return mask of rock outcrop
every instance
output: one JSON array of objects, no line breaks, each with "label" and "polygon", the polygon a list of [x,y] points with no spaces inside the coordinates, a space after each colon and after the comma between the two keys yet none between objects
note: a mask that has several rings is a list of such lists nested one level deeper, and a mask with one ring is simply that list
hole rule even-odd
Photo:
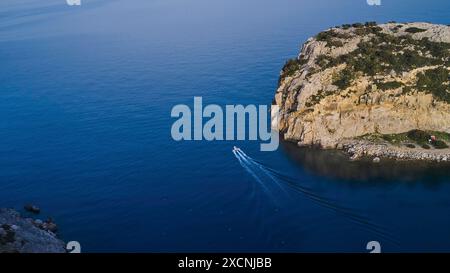
[{"label": "rock outcrop", "polygon": [[43,228],[46,223],[39,220],[34,220],[30,218],[23,218],[17,211],[10,209],[0,209],[0,253],[66,253],[64,242],[57,238],[55,234],[47,228]]},{"label": "rock outcrop", "polygon": [[[287,62],[280,75],[279,87],[275,96],[275,102],[281,109],[279,129],[287,140],[296,142],[300,145],[315,145],[325,148],[342,148],[354,140],[374,135],[381,136],[377,139],[384,140],[383,136],[402,134],[415,130],[427,132],[432,135],[436,132],[444,136],[444,145],[450,138],[450,101],[449,71],[450,63],[450,26],[423,23],[410,23],[406,24],[390,23],[379,25],[372,22],[362,24],[345,25],[329,29],[308,40],[304,45],[298,57]],[[427,150],[424,143],[419,143],[417,149],[432,153],[434,146]],[[387,141],[382,141],[385,145],[394,144]]]}]

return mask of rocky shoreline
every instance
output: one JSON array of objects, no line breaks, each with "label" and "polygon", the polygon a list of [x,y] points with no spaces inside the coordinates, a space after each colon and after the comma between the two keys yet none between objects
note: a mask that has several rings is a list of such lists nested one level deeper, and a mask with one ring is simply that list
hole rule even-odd
[{"label": "rocky shoreline", "polygon": [[412,149],[406,147],[396,146],[389,143],[375,143],[364,140],[349,140],[338,145],[336,149],[342,150],[349,155],[351,160],[357,160],[363,158],[372,158],[374,162],[379,162],[381,159],[386,158],[405,161],[409,160],[413,162],[415,160],[437,162],[450,162],[450,149],[437,150],[439,149],[428,150],[419,148]]},{"label": "rocky shoreline", "polygon": [[45,221],[29,218],[24,218],[20,213],[15,210],[6,208],[0,208],[0,253],[66,253],[65,243],[57,237],[56,233],[57,227],[53,220],[49,219]]}]

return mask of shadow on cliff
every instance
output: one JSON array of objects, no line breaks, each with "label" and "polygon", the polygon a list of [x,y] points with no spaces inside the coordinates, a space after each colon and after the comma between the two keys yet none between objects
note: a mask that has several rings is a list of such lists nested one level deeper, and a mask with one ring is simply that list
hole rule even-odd
[{"label": "shadow on cliff", "polygon": [[433,188],[442,183],[450,182],[449,169],[450,171],[450,163],[439,163],[420,161],[399,161],[387,159],[382,159],[380,163],[373,163],[371,159],[363,159],[359,161],[351,161],[348,155],[341,151],[333,150],[322,150],[317,148],[299,147],[293,142],[282,141],[282,148],[289,158],[314,175],[351,182],[378,182],[375,184],[404,182],[413,183],[422,183],[427,187]]}]

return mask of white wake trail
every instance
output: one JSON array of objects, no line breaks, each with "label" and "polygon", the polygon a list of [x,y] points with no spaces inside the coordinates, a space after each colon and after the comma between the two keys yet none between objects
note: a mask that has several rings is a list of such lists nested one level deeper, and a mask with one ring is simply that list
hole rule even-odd
[{"label": "white wake trail", "polygon": [[237,151],[233,150],[233,153],[238,160],[241,166],[261,185],[266,192],[270,194],[270,192],[259,176],[247,165],[244,158],[241,158]]},{"label": "white wake trail", "polygon": [[372,222],[367,218],[356,213],[350,209],[340,206],[334,201],[318,195],[310,188],[299,185],[295,179],[282,174],[273,169],[258,162],[249,156],[239,148],[235,147],[232,151],[241,164],[264,188],[266,192],[271,194],[261,178],[257,175],[255,171],[251,170],[250,166],[258,168],[276,184],[283,192],[287,194],[284,184],[296,191],[300,192],[313,201],[324,207],[344,216],[353,222],[374,233],[398,245],[398,243],[394,237],[382,227]]},{"label": "white wake trail", "polygon": [[245,161],[249,164],[253,165],[257,167],[262,171],[263,171],[265,175],[269,177],[279,188],[281,190],[286,194],[288,193],[276,177],[271,173],[261,164],[257,162],[252,158],[250,157],[244,152],[241,149],[237,148],[236,151],[242,158]]}]

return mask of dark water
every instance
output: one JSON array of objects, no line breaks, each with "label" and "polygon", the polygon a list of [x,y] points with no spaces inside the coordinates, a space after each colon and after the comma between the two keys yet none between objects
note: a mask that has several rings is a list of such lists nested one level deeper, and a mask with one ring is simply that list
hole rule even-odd
[{"label": "dark water", "polygon": [[[270,104],[277,84],[278,74],[285,60],[296,55],[301,44],[310,36],[330,26],[359,21],[424,21],[449,24],[450,1],[384,0],[381,7],[369,7],[364,0],[333,1],[265,0],[82,0],[81,7],[68,7],[63,0],[2,0],[0,8],[0,206],[20,208],[27,202],[37,203],[43,210],[43,217],[50,215],[59,223],[62,239],[80,241],[83,251],[152,251],[365,251],[366,242],[373,240],[381,241],[383,251],[450,251],[450,179],[447,166],[388,162],[378,165],[350,162],[339,153],[300,149],[286,142],[277,152],[259,152],[259,142],[175,142],[170,137],[170,109],[179,102],[192,105],[194,96],[202,96],[205,104]],[[238,145],[246,155],[233,155],[231,148]]]}]

